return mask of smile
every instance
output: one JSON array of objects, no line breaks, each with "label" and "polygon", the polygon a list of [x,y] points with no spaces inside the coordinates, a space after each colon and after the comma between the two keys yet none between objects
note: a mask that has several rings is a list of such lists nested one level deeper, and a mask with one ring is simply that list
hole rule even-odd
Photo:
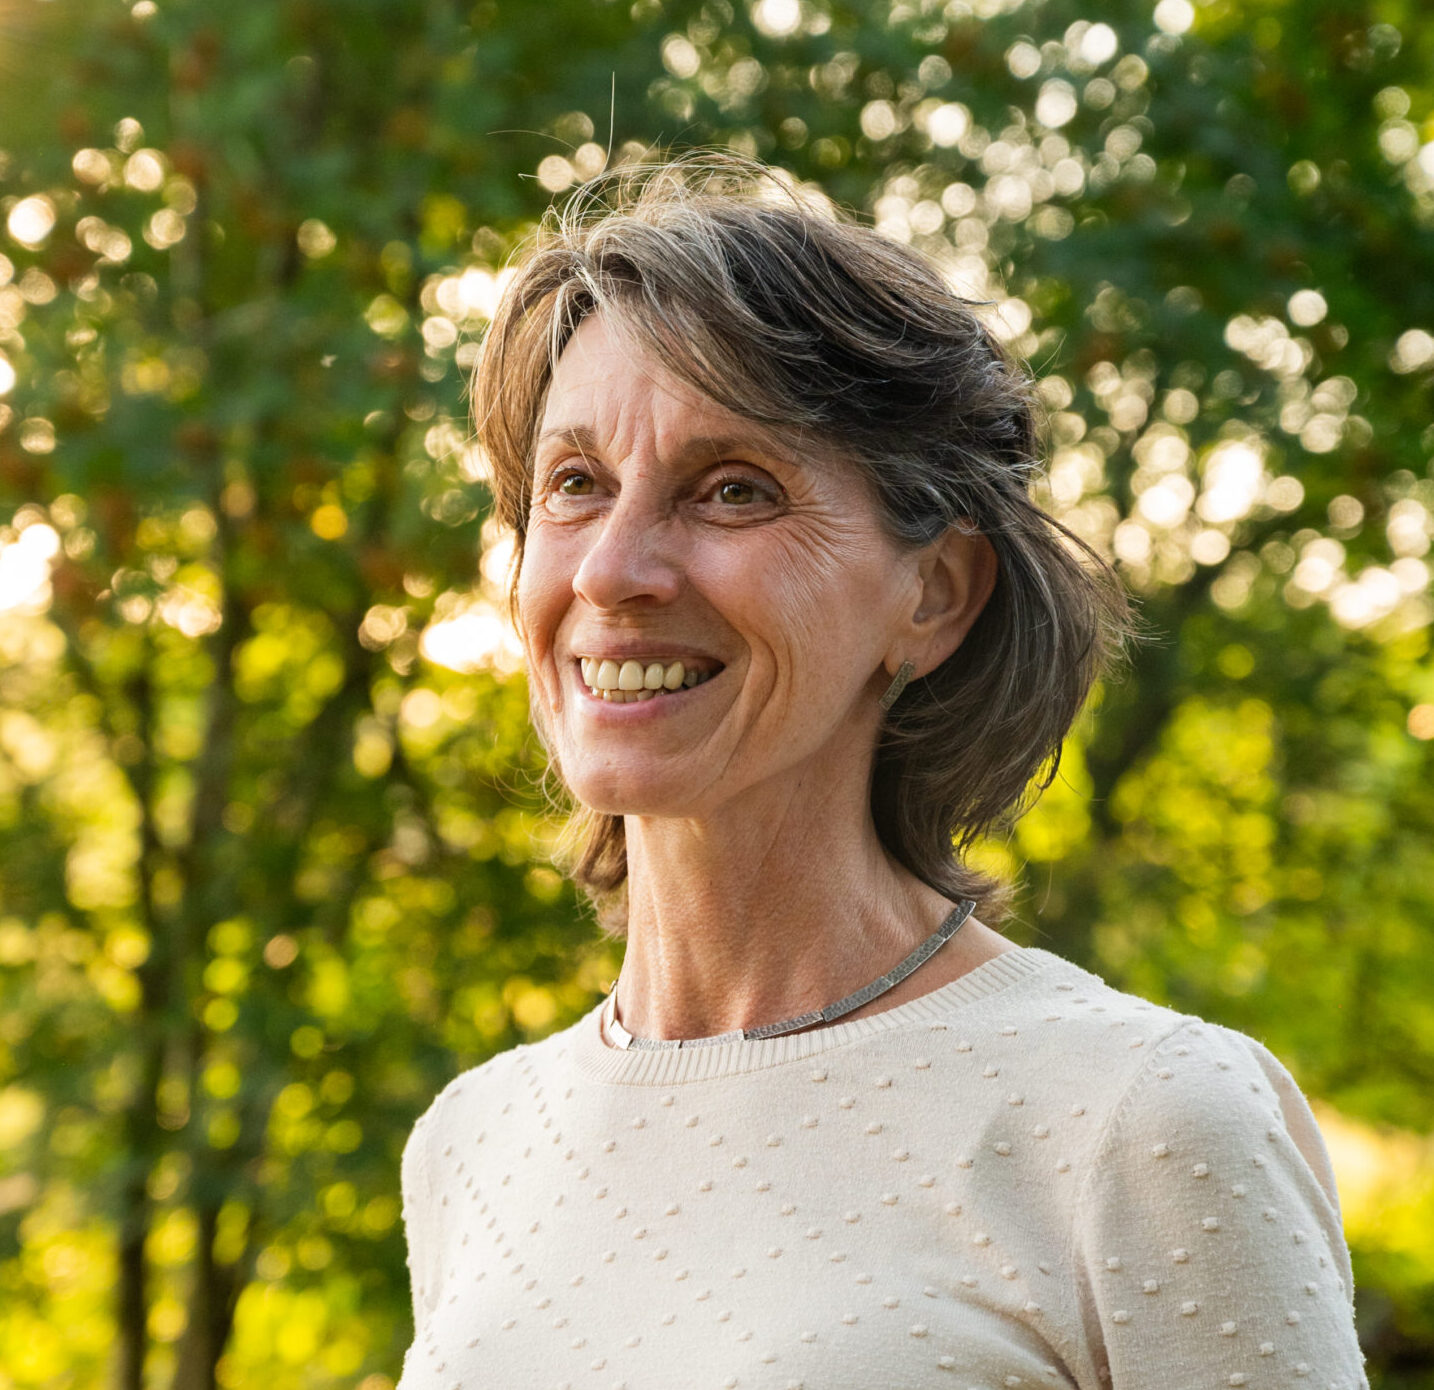
[{"label": "smile", "polygon": [[592,657],[582,657],[580,662],[583,681],[593,695],[611,703],[641,702],[702,684],[716,674],[715,670],[702,670],[679,659],[668,661],[656,660],[645,662],[634,659],[621,661]]}]

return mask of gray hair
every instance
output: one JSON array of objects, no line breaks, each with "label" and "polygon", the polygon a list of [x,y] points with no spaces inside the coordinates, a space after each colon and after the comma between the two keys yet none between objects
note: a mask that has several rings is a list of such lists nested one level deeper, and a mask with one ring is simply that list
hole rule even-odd
[{"label": "gray hair", "polygon": [[[1062,743],[1095,680],[1132,630],[1128,603],[1112,571],[1081,540],[1038,507],[1029,492],[1042,462],[1029,379],[925,256],[844,218],[763,166],[732,156],[703,153],[599,178],[546,222],[497,308],[474,375],[475,426],[492,466],[496,512],[516,532],[520,565],[531,495],[533,445],[555,363],[580,322],[598,311],[621,324],[670,371],[717,403],[789,442],[802,456],[846,459],[870,479],[888,532],[901,544],[923,546],[954,526],[986,535],[1000,566],[993,593],[959,649],[935,671],[909,684],[888,714],[875,756],[870,806],[882,845],[908,870],[949,898],[975,897],[986,914],[1003,910],[1008,888],[964,861],[972,843],[1025,810],[1056,775]],[[569,872],[617,920],[627,869],[623,818],[576,809]]]}]

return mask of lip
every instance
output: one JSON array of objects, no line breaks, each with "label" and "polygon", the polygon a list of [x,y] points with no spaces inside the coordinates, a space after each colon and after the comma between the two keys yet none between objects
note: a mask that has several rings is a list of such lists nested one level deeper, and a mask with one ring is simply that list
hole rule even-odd
[{"label": "lip", "polygon": [[691,697],[696,696],[712,683],[711,679],[697,686],[664,693],[650,700],[615,703],[594,695],[578,678],[577,693],[585,708],[603,718],[623,718],[656,717],[659,711],[665,709],[671,711],[686,705]]},{"label": "lip", "polygon": [[568,661],[578,663],[585,658],[621,662],[629,659],[649,662],[657,659],[694,661],[719,672],[725,666],[724,662],[695,648],[678,644],[663,644],[652,641],[601,643],[595,642],[589,645],[572,644]]}]

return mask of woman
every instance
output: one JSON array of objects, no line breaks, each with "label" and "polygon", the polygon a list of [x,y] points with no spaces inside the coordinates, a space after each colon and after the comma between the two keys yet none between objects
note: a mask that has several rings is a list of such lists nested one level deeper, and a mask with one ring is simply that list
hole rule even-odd
[{"label": "woman", "polygon": [[808,204],[756,167],[703,156],[652,173],[605,210],[583,202],[547,234],[515,278],[491,328],[474,386],[478,427],[495,468],[496,506],[520,539],[515,595],[538,729],[578,810],[573,873],[627,942],[622,972],[604,1004],[567,1031],[499,1057],[453,1082],[418,1125],[404,1155],[404,1190],[417,1330],[402,1390],[534,1387],[723,1388],[1361,1385],[1334,1184],[1309,1110],[1282,1067],[1252,1040],[1125,996],[1043,950],[1014,948],[972,914],[1000,910],[999,886],[962,861],[962,850],[1013,807],[1053,756],[1126,619],[1110,575],[1028,499],[1036,448],[1025,382],[923,258]]}]

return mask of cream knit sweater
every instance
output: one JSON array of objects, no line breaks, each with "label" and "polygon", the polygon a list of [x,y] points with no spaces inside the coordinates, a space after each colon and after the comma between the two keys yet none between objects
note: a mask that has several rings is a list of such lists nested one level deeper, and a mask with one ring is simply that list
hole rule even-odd
[{"label": "cream knit sweater", "polygon": [[404,1155],[403,1186],[416,1326],[400,1390],[915,1390],[1078,1386],[1085,1390],[1310,1390],[1365,1385],[1351,1314],[1351,1278],[1328,1161],[1308,1106],[1279,1062],[1250,1038],[1125,996],[1044,950],[1007,952],[934,992],[868,1018],[784,1038],[686,1050],[618,1051],[602,1038],[596,1009],[566,1031],[500,1056],[453,1081],[417,1125]]}]

